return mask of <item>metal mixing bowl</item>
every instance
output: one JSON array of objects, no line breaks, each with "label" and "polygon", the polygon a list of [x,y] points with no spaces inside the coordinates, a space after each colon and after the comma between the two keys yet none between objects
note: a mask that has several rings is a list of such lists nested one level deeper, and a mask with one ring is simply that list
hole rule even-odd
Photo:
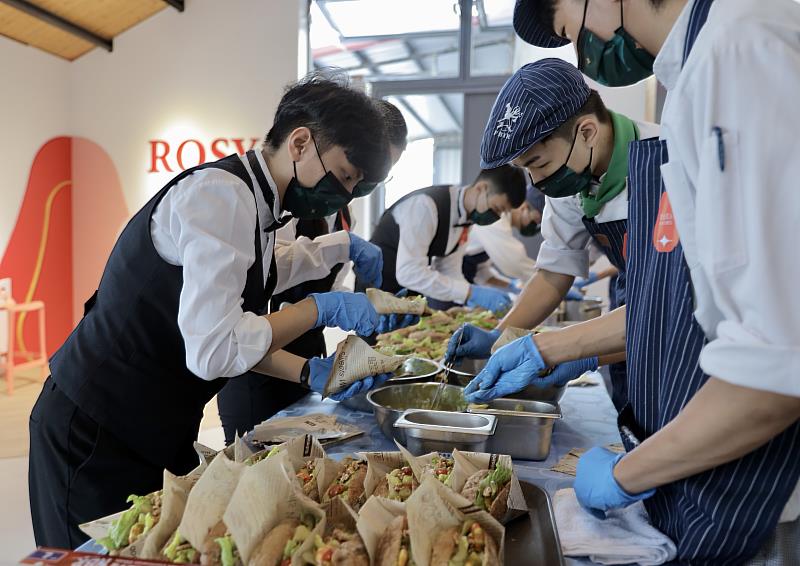
[{"label": "metal mixing bowl", "polygon": [[[440,363],[427,359],[414,357],[406,360],[403,365],[394,372],[398,377],[391,377],[387,383],[411,383],[428,381],[442,370]],[[351,409],[366,412],[372,412],[372,407],[368,402],[365,393],[347,399],[341,402],[341,404]]]},{"label": "metal mixing bowl", "polygon": [[[488,361],[488,359],[470,359],[464,358],[459,363],[454,365],[449,373],[448,382],[452,384],[464,387],[483,369]],[[507,396],[507,398],[535,401],[540,401],[557,404],[565,394],[567,386],[550,387],[542,388],[531,385],[525,389],[517,393]]]},{"label": "metal mixing bowl", "polygon": [[[394,423],[406,409],[432,409],[431,405],[439,383],[404,383],[406,384],[389,385],[372,391],[367,394],[367,400],[373,410],[377,422],[384,435],[389,439],[397,439],[401,444],[406,445],[405,430],[393,428]],[[440,410],[462,412],[466,410],[467,404],[463,397],[463,388],[452,385],[444,385],[436,409]]]}]

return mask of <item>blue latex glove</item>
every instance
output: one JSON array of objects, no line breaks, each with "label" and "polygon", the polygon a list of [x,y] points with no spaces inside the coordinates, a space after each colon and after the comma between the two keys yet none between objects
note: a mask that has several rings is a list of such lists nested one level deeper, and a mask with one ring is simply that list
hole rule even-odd
[{"label": "blue latex glove", "polygon": [[[335,358],[335,354],[325,358],[313,358],[309,359],[309,385],[312,390],[321,394],[323,391],[332,370]],[[340,401],[365,392],[386,382],[392,375],[387,373],[374,376],[369,376],[350,385],[347,389],[331,395],[329,398],[333,400]]]},{"label": "blue latex glove", "polygon": [[531,384],[538,387],[561,386],[565,385],[570,381],[579,377],[588,371],[595,371],[598,367],[598,357],[590,357],[560,364],[555,367],[553,372],[546,376],[534,379]]},{"label": "blue latex glove", "polygon": [[[379,334],[389,332],[412,325],[417,324],[421,318],[417,315],[407,314],[385,314],[380,316],[380,321],[376,332]],[[408,290],[404,288],[394,294],[397,297],[402,298],[408,296]]]},{"label": "blue latex glove", "polygon": [[522,288],[518,285],[518,280],[512,280],[506,289],[508,293],[509,292],[513,294],[518,295],[522,292]]},{"label": "blue latex glove", "polygon": [[363,281],[368,285],[380,288],[382,281],[383,258],[381,248],[370,242],[365,240],[350,232],[349,235],[350,239],[349,256],[353,263],[354,270],[359,279]]},{"label": "blue latex glove", "polygon": [[317,304],[318,316],[314,327],[337,327],[346,331],[354,330],[359,336],[369,336],[374,334],[379,322],[379,316],[365,294],[361,293],[339,292],[331,292],[327,293],[314,293],[310,295]]},{"label": "blue latex glove", "polygon": [[616,454],[602,447],[594,447],[582,455],[578,461],[576,477],[574,487],[577,499],[581,506],[595,516],[602,519],[606,518],[605,511],[625,507],[639,501],[650,497],[655,493],[654,489],[638,494],[629,494],[619,485],[613,475],[614,466],[625,454]]},{"label": "blue latex glove", "polygon": [[574,287],[581,289],[588,285],[598,281],[598,273],[590,271],[587,278],[576,278],[573,284]]},{"label": "blue latex glove", "polygon": [[500,336],[501,332],[497,329],[489,331],[480,328],[471,324],[464,324],[458,328],[449,341],[444,361],[447,363],[454,363],[459,361],[463,358],[480,359],[484,359],[489,357],[492,346]]},{"label": "blue latex glove", "polygon": [[481,307],[495,312],[499,311],[508,310],[512,304],[506,292],[491,287],[475,285],[472,285],[470,295],[466,304],[470,307]]},{"label": "blue latex glove", "polygon": [[531,336],[523,336],[497,350],[490,358],[486,366],[467,386],[464,391],[464,398],[471,403],[483,403],[521,391],[531,383],[546,366]]},{"label": "blue latex glove", "polygon": [[584,299],[584,295],[574,286],[572,286],[567,293],[565,297],[566,300],[570,300],[581,301]]}]

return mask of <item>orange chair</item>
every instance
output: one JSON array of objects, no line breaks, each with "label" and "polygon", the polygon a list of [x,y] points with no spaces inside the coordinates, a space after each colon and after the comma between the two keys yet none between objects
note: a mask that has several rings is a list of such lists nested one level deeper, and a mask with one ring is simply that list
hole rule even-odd
[{"label": "orange chair", "polygon": [[[34,301],[27,303],[16,303],[11,300],[4,304],[0,304],[0,310],[8,313],[7,329],[8,341],[8,348],[5,363],[0,364],[0,367],[4,367],[8,394],[13,395],[13,381],[15,373],[28,368],[41,367],[40,376],[42,380],[46,377],[48,370],[48,360],[46,351],[45,330],[45,304],[41,301]],[[39,343],[37,352],[23,352],[15,350],[16,320],[19,313],[38,313],[38,333]],[[20,363],[16,363],[16,358],[22,356],[27,357],[27,361]]]}]

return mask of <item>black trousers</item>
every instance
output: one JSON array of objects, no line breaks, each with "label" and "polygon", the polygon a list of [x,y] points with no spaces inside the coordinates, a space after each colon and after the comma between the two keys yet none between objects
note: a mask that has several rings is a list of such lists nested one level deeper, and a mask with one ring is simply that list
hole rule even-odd
[{"label": "black trousers", "polygon": [[[295,383],[253,372],[248,372],[243,375],[229,380],[217,396],[218,408],[224,431],[226,444],[233,444],[236,434],[242,436],[257,425],[304,397],[309,391]],[[289,344],[284,349],[296,355],[306,358],[317,357],[325,354],[325,344],[322,329],[313,329]]]},{"label": "black trousers", "polygon": [[161,488],[163,481],[163,471],[134,453],[90,418],[65,396],[50,377],[46,381],[30,417],[29,496],[36,545],[71,549],[83,544],[89,537],[80,531],[79,524],[127,509],[126,498],[131,494],[146,494]]}]

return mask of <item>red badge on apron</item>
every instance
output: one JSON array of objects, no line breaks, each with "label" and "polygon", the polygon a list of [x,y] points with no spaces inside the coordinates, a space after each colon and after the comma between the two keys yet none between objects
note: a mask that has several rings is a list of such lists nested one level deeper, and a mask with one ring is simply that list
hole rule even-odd
[{"label": "red badge on apron", "polygon": [[657,252],[664,253],[670,252],[679,244],[679,237],[670,202],[666,192],[662,192],[657,216],[653,232],[653,245]]},{"label": "red badge on apron", "polygon": [[469,228],[470,227],[467,226],[463,227],[463,228],[457,245],[461,245],[466,244],[469,234]]}]

